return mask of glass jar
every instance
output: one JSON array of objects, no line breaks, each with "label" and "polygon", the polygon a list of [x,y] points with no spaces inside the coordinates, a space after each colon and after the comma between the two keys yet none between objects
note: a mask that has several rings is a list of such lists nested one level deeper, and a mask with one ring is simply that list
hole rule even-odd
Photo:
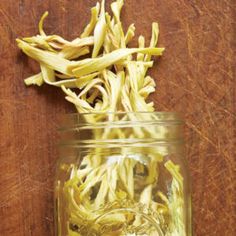
[{"label": "glass jar", "polygon": [[57,167],[55,186],[55,213],[57,226],[56,231],[56,236],[118,236],[122,235],[171,236],[191,236],[191,204],[189,174],[184,156],[183,139],[183,122],[176,113],[164,113],[136,112],[138,113],[74,114],[64,117],[60,131],[62,138],[60,146],[60,157]]}]

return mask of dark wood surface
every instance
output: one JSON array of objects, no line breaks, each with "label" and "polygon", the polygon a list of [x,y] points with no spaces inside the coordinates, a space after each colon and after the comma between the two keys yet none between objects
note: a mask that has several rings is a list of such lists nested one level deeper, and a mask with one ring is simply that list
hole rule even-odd
[{"label": "dark wood surface", "polygon": [[[194,230],[196,236],[234,236],[236,231],[235,206],[235,118],[236,114],[235,103],[235,36],[234,32],[235,24],[234,0],[132,0],[126,0],[126,5],[122,14],[126,27],[132,22],[136,23],[137,33],[150,37],[152,21],[158,21],[160,25],[160,46],[166,46],[165,55],[159,60],[151,73],[157,81],[157,92],[152,96],[157,110],[178,111],[184,114],[186,122],[187,155],[191,171],[193,186]],[[64,100],[63,93],[58,89],[47,86],[26,88],[23,83],[24,78],[38,71],[38,66],[19,52],[15,43],[15,37],[30,36],[36,34],[38,21],[44,11],[49,10],[50,14],[46,22],[46,31],[51,34],[58,34],[70,39],[77,37],[89,19],[90,9],[97,1],[91,0],[0,0],[0,140],[0,236],[52,236],[54,231],[53,226],[53,191],[52,187],[57,153],[55,145],[58,139],[56,129],[59,115],[68,112],[73,111],[73,107]]]}]

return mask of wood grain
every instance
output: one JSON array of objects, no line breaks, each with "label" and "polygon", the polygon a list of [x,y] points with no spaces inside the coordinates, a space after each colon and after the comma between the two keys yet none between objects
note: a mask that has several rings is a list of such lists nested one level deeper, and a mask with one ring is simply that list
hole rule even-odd
[{"label": "wood grain", "polygon": [[[192,177],[193,186],[194,232],[196,236],[236,236],[235,217],[235,129],[236,103],[235,90],[236,86],[235,79],[235,11],[236,7],[233,0],[175,0],[171,1],[161,0],[126,0],[126,6],[122,14],[126,27],[131,23],[135,22],[138,33],[150,38],[151,22],[156,21],[160,23],[160,45],[166,47],[165,55],[157,62],[156,66],[151,72],[157,82],[157,91],[152,96],[157,110],[178,111],[185,115],[186,123],[187,156],[189,161]],[[57,139],[56,128],[59,114],[73,111],[73,107],[66,102],[61,91],[47,86],[26,88],[23,83],[24,78],[38,71],[37,65],[20,53],[15,44],[15,37],[30,36],[37,33],[37,24],[43,12],[49,10],[50,14],[46,24],[46,31],[51,34],[55,33],[71,39],[78,35],[89,19],[89,10],[96,1],[92,0],[34,0],[0,0],[0,7],[0,115],[0,236],[52,236],[54,231],[53,226],[53,206],[52,187],[54,175],[54,168],[57,157],[56,145]]]}]

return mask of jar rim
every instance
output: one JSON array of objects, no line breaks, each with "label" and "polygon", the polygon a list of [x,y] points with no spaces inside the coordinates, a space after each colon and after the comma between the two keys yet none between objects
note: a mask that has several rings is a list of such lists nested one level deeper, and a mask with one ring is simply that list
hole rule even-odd
[{"label": "jar rim", "polygon": [[125,112],[127,111],[106,112],[102,112],[104,111],[98,112],[99,111],[95,112],[75,112],[63,114],[67,116],[80,115],[94,115],[98,114],[98,115],[115,114],[148,114],[165,115],[170,115],[170,114],[179,118],[181,118],[181,113],[174,111],[131,111]]},{"label": "jar rim", "polygon": [[[58,130],[63,138],[61,143],[73,146],[81,146],[85,147],[110,145],[114,147],[121,145],[130,145],[134,144],[139,146],[148,144],[149,146],[153,143],[165,144],[178,143],[182,142],[182,133],[183,121],[179,113],[175,112],[105,112],[92,113],[73,113],[65,115],[62,124]],[[94,137],[94,133],[102,135]],[[108,136],[112,133],[113,136]]]},{"label": "jar rim", "polygon": [[[61,116],[59,131],[64,130],[70,128],[91,125],[97,126],[102,125],[107,125],[109,122],[109,125],[113,124],[118,125],[122,123],[122,125],[126,124],[130,125],[132,122],[137,123],[142,123],[147,124],[152,123],[159,124],[163,124],[182,125],[184,122],[181,114],[177,112],[165,112],[167,111],[159,112],[155,112],[157,111],[151,112],[146,111],[130,112],[121,112],[100,112],[78,113],[68,113]],[[92,117],[94,116],[98,117],[103,119],[103,120],[95,123],[90,121],[86,118]],[[114,117],[119,118],[115,120],[105,120],[110,117]],[[121,117],[124,118],[125,115],[129,119],[120,119]]]}]

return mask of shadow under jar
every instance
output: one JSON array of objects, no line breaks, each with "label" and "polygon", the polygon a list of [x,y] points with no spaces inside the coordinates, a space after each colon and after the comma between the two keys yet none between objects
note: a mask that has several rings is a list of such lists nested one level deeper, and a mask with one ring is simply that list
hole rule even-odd
[{"label": "shadow under jar", "polygon": [[134,113],[105,113],[73,114],[65,116],[61,125],[60,131],[62,138],[60,146],[60,157],[57,167],[55,185],[55,198],[56,236],[118,236],[122,235],[169,236],[191,236],[191,206],[190,187],[188,171],[184,156],[183,139],[183,122],[176,113],[146,112],[138,112]]}]

